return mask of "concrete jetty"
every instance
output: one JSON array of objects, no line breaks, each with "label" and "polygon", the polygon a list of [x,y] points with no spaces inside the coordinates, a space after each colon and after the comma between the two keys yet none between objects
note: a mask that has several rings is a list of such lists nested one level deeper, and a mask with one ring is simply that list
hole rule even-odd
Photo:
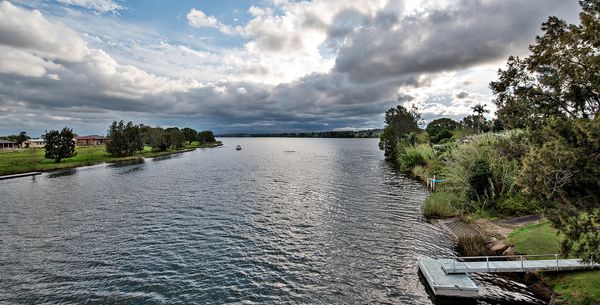
[{"label": "concrete jetty", "polygon": [[[600,264],[579,259],[560,259],[558,254],[550,255],[495,256],[467,257],[462,257],[454,259],[440,259],[424,258],[419,260],[419,268],[434,294],[438,296],[463,297],[477,297],[479,289],[467,274],[472,273],[500,273],[505,272],[512,273],[538,271],[573,271],[600,268]],[[553,259],[539,259],[545,257],[553,257]]]},{"label": "concrete jetty", "polygon": [[0,176],[0,180],[15,179],[15,178],[30,177],[30,176],[34,177],[43,173],[39,172],[30,172],[28,173],[16,174],[10,175],[6,175]]}]

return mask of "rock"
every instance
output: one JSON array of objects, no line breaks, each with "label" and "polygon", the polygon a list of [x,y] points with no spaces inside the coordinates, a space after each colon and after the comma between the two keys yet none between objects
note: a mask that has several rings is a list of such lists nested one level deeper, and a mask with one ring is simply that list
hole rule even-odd
[{"label": "rock", "polygon": [[486,245],[494,243],[497,241],[497,238],[493,237],[490,237],[485,240]]},{"label": "rock", "polygon": [[502,252],[508,248],[508,247],[505,243],[501,241],[497,241],[496,243],[492,244],[492,246],[490,249],[491,251],[496,252]]},{"label": "rock", "polygon": [[513,247],[509,247],[507,248],[506,248],[502,254],[502,255],[507,256],[514,256],[515,254],[514,249]]}]

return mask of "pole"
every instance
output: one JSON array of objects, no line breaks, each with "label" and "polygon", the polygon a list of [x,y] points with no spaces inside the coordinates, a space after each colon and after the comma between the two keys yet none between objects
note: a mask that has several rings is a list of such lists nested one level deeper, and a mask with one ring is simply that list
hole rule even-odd
[{"label": "pole", "polygon": [[489,263],[489,258],[487,255],[486,257],[487,271],[490,272]]},{"label": "pole", "polygon": [[524,270],[523,255],[522,257],[522,255],[520,256],[521,264],[522,271],[524,271]]}]

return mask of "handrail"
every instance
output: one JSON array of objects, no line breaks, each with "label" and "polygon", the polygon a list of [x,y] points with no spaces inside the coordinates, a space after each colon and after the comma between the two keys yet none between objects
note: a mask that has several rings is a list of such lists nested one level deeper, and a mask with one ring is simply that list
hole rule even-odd
[{"label": "handrail", "polygon": [[545,254],[525,255],[513,255],[493,256],[477,256],[465,257],[461,257],[447,258],[450,259],[460,260],[469,259],[479,259],[484,260],[492,258],[497,259],[522,258],[521,257],[525,258],[530,257],[555,257],[560,255],[555,253],[553,254]]},{"label": "handrail", "polygon": [[[510,261],[508,259],[513,258],[520,262],[520,268],[523,272],[527,270],[539,268],[539,267],[526,266],[526,258],[539,257],[553,257],[553,259],[539,260],[537,261],[550,261],[555,260],[556,264],[554,265],[548,265],[546,266],[552,268],[558,271],[561,269],[560,263],[559,254],[537,254],[535,255],[522,255],[500,256],[484,256],[462,257],[457,257],[446,263],[441,263],[444,269],[458,270],[469,269],[469,263],[486,263],[484,270],[487,272],[492,272],[492,269],[497,270],[496,268],[490,268],[490,258],[495,259],[504,259],[495,261],[498,262]],[[592,267],[600,267],[600,265],[592,260],[587,261],[583,259],[577,259],[581,265],[588,265]],[[534,262],[537,260],[531,260],[528,262]],[[460,264],[464,264],[461,268]]]}]

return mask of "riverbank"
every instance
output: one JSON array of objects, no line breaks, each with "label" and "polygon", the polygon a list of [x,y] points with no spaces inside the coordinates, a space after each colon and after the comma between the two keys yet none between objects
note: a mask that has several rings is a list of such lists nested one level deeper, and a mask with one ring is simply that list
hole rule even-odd
[{"label": "riverbank", "polygon": [[53,160],[44,158],[44,148],[33,148],[0,152],[0,175],[6,175],[23,173],[35,171],[42,172],[54,170],[88,166],[103,163],[110,163],[134,160],[142,158],[150,158],[192,151],[198,148],[214,148],[222,145],[222,142],[218,141],[214,143],[206,143],[192,142],[192,144],[187,144],[181,149],[170,149],[166,151],[154,151],[147,145],[142,152],[128,157],[113,157],[106,152],[105,146],[90,146],[76,147],[77,156],[71,158],[63,159],[61,163],[55,163]]},{"label": "riverbank", "polygon": [[[560,243],[562,238],[546,219],[539,215],[529,215],[525,216],[507,219],[492,220],[474,217],[437,219],[431,221],[444,229],[455,239],[459,252],[467,256],[490,255],[542,255],[560,253]],[[596,271],[558,273],[554,272],[543,272],[525,275],[519,278],[532,290],[542,297],[550,300],[550,304],[564,304],[568,305],[585,304],[597,304],[600,299],[600,272]]]}]

